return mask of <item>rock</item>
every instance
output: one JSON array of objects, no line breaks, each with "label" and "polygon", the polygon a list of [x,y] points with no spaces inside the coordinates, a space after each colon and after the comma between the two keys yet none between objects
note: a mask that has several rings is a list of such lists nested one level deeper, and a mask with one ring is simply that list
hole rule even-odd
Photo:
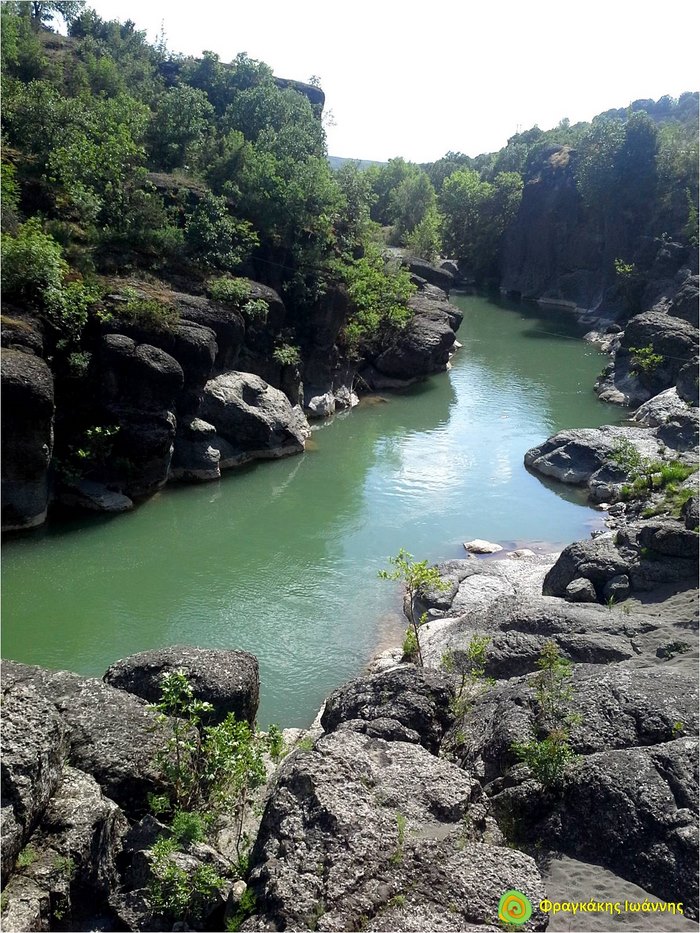
[{"label": "rock", "polygon": [[[499,900],[504,891],[515,886],[538,904],[544,892],[533,860],[519,852],[474,841],[460,821],[473,805],[474,829],[479,821],[478,784],[456,766],[433,756],[418,745],[380,740],[345,730],[321,737],[310,752],[296,752],[285,760],[264,814],[261,829],[252,854],[249,884],[265,911],[257,920],[276,929],[307,929],[313,924],[322,929],[351,929],[369,922],[382,930],[384,910],[405,909],[408,915],[440,916],[445,923],[445,905],[454,905],[452,929],[469,929],[468,925],[497,917]],[[544,928],[544,919],[536,910],[529,928]]]},{"label": "rock", "polygon": [[633,349],[641,349],[651,346],[654,353],[662,357],[661,362],[650,370],[637,373],[637,380],[650,397],[675,385],[682,366],[698,354],[698,337],[697,328],[685,320],[655,311],[648,311],[632,318],[627,325],[615,362],[616,367],[627,368],[634,367]]},{"label": "rock", "polygon": [[602,597],[607,604],[612,600],[615,603],[625,600],[630,595],[630,581],[628,575],[622,574],[613,577],[604,584]]},{"label": "rock", "polygon": [[[164,486],[168,479],[173,454],[176,431],[176,418],[172,411],[142,411],[137,408],[111,407],[107,417],[118,426],[119,432],[114,436],[111,456],[105,467],[105,480],[111,485],[119,485],[125,495],[133,499],[149,496]],[[128,466],[126,473],[123,466],[126,462]]]},{"label": "rock", "polygon": [[698,494],[696,494],[686,501],[681,508],[681,517],[684,521],[686,528],[690,530],[697,530],[700,523],[699,502]]},{"label": "rock", "polygon": [[304,408],[309,418],[323,418],[328,417],[335,412],[336,404],[335,397],[331,389],[323,390],[317,387],[304,386]]},{"label": "rock", "polygon": [[616,576],[629,574],[630,566],[633,556],[626,557],[618,550],[611,535],[604,535],[589,541],[576,542],[566,547],[545,577],[542,591],[544,595],[564,597],[568,586],[573,581],[582,577],[590,581],[597,593],[602,595],[605,585]]},{"label": "rock", "polygon": [[207,328],[214,333],[216,341],[215,369],[219,372],[231,370],[237,365],[245,339],[245,323],[242,315],[238,310],[224,304],[201,297],[182,294],[177,295],[177,305],[184,320]]},{"label": "rock", "polygon": [[643,458],[658,459],[659,443],[653,431],[646,428],[604,426],[596,429],[579,429],[559,432],[549,438],[542,444],[527,451],[524,458],[525,465],[533,471],[568,484],[588,486],[589,494],[597,501],[608,501],[616,494],[614,490],[626,481],[628,475],[613,459],[623,444],[631,444]]},{"label": "rock", "polygon": [[699,536],[697,532],[686,528],[675,521],[655,521],[641,526],[638,535],[638,541],[641,548],[647,548],[660,555],[685,559],[697,563],[699,556]]},{"label": "rock", "polygon": [[155,761],[157,754],[165,745],[166,736],[156,725],[155,713],[140,698],[114,688],[96,679],[83,677],[64,671],[54,671],[7,661],[3,661],[3,684],[11,690],[31,689],[56,709],[64,724],[71,765],[93,776],[101,786],[104,793],[122,807],[128,815],[140,814],[145,811],[147,793],[160,791],[161,783]]},{"label": "rock", "polygon": [[219,479],[221,475],[219,463],[221,456],[220,450],[216,447],[217,439],[215,427],[199,418],[195,418],[190,421],[178,424],[169,474],[171,480],[184,480],[190,482],[203,482]]},{"label": "rock", "polygon": [[54,383],[51,371],[43,360],[33,354],[6,348],[2,353],[1,377],[3,402],[2,407],[2,531],[32,528],[42,524],[46,518],[49,496],[48,471],[53,447]]},{"label": "rock", "polygon": [[408,304],[414,313],[403,331],[397,335],[392,346],[388,347],[373,361],[376,368],[383,375],[395,379],[412,381],[433,373],[445,371],[455,340],[455,333],[452,326],[452,320],[446,309],[454,307],[443,301],[439,301],[420,292],[410,298]]},{"label": "rock", "polygon": [[642,404],[632,415],[632,420],[642,425],[650,427],[657,427],[665,424],[672,419],[681,415],[685,415],[688,409],[686,404],[679,396],[676,388],[672,387],[663,391]]},{"label": "rock", "polygon": [[688,403],[697,407],[699,400],[698,371],[698,358],[697,356],[680,368],[676,382],[676,386],[679,396]]},{"label": "rock", "polygon": [[130,498],[118,492],[108,489],[105,485],[86,479],[81,479],[74,482],[64,481],[60,496],[61,503],[69,507],[83,508],[88,510],[115,513],[121,513],[133,509],[134,503]]},{"label": "rock", "polygon": [[153,704],[161,699],[161,685],[163,674],[182,669],[187,675],[197,699],[212,703],[214,709],[211,721],[220,722],[231,712],[240,720],[254,723],[259,701],[259,676],[257,659],[249,652],[224,649],[207,649],[188,646],[174,646],[166,648],[144,651],[116,662],[105,672],[104,681],[110,686],[140,697]]},{"label": "rock", "polygon": [[2,711],[3,721],[2,790],[2,870],[3,884],[12,869],[17,856],[38,824],[62,777],[63,767],[68,750],[68,740],[66,726],[52,703],[30,682],[12,682],[12,662],[2,661],[3,695]]},{"label": "rock", "polygon": [[438,266],[417,257],[408,255],[403,258],[402,264],[410,270],[410,272],[424,280],[448,293],[454,284],[454,274],[449,268],[445,268],[445,264]]},{"label": "rock", "polygon": [[226,458],[230,460],[238,453],[249,459],[274,458],[303,452],[306,439],[309,433],[308,423],[299,409],[293,408],[284,394],[270,386],[257,376],[247,373],[229,372],[210,380],[205,387],[201,411],[201,418],[214,425],[218,434],[230,446],[222,451],[222,469]]},{"label": "rock", "polygon": [[416,668],[411,665],[351,681],[331,694],[326,701],[320,724],[326,732],[333,732],[345,723],[357,731],[365,731],[366,723],[375,723],[374,730],[370,734],[392,740],[398,737],[397,725],[405,729],[401,740],[418,742],[437,755],[443,735],[452,720],[450,705],[455,696],[448,677],[439,673]]},{"label": "rock", "polygon": [[573,580],[566,586],[564,597],[568,602],[582,602],[586,603],[597,602],[597,596],[596,591],[593,585],[589,580],[580,577]]},{"label": "rock", "polygon": [[[686,915],[697,916],[697,785],[697,739],[680,739],[650,746],[602,751],[585,757],[585,767],[573,769],[551,816],[539,820],[533,829],[546,844],[552,843],[567,855],[601,864],[666,901],[683,903]],[[533,813],[532,793],[522,788],[518,791],[503,791],[498,802],[511,809],[516,818],[525,812]],[[593,813],[605,814],[605,818],[596,822],[596,832],[588,831]]]},{"label": "rock", "polygon": [[463,546],[468,552],[478,554],[489,554],[498,552],[503,550],[502,546],[487,541],[483,539],[474,539],[464,543]]},{"label": "rock", "polygon": [[668,311],[669,316],[683,319],[695,327],[699,327],[699,280],[698,275],[692,275],[687,277],[672,299]]},{"label": "rock", "polygon": [[9,310],[5,305],[2,317],[2,327],[0,331],[0,344],[3,349],[17,350],[31,353],[41,358],[44,354],[44,340],[41,323],[38,319],[23,311]]},{"label": "rock", "polygon": [[104,405],[121,408],[130,406],[141,412],[148,410],[159,411],[174,409],[177,396],[183,386],[184,376],[182,368],[178,362],[163,350],[145,343],[139,344],[129,337],[121,334],[108,334],[102,338],[99,349],[99,356],[101,376],[100,384]]},{"label": "rock", "polygon": [[520,548],[508,553],[508,557],[519,559],[529,557],[534,557],[536,556],[535,552],[530,549],[526,548]]}]

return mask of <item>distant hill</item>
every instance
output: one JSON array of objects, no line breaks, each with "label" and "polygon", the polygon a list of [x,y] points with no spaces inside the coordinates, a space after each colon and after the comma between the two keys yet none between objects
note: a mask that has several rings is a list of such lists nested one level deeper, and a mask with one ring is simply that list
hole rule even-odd
[{"label": "distant hill", "polygon": [[328,156],[328,161],[330,166],[334,171],[339,169],[345,164],[349,162],[357,163],[360,169],[365,169],[371,166],[382,166],[388,164],[385,162],[370,160],[353,159],[333,156]]}]

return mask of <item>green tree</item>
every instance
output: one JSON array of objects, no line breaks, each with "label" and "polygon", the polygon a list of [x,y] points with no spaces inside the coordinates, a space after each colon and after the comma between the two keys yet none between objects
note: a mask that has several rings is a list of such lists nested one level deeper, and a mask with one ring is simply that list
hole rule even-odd
[{"label": "green tree", "polygon": [[185,85],[169,88],[156,100],[147,134],[147,144],[152,164],[157,168],[171,171],[187,164],[197,166],[207,133],[211,131],[215,112],[204,91]]},{"label": "green tree", "polygon": [[426,619],[425,613],[418,619],[416,605],[419,595],[427,590],[446,590],[448,585],[441,577],[437,567],[429,566],[426,560],[418,562],[413,560],[413,556],[402,548],[396,556],[387,560],[395,567],[392,571],[380,570],[378,576],[383,579],[402,580],[405,586],[408,605],[409,628],[414,637],[419,666],[423,668],[423,659],[419,635],[419,627]]},{"label": "green tree", "polygon": [[224,198],[207,193],[199,202],[187,221],[185,228],[185,242],[190,253],[200,262],[209,268],[230,271],[234,269],[244,261],[258,242],[258,238],[250,223],[231,217]]}]

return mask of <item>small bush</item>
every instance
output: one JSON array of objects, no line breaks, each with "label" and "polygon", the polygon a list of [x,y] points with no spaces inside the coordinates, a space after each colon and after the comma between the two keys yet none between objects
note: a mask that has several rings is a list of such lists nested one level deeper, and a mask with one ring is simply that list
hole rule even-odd
[{"label": "small bush", "polygon": [[173,305],[143,296],[134,295],[129,297],[127,303],[119,306],[118,315],[124,321],[146,330],[163,331],[167,332],[173,330],[180,320],[180,313]]},{"label": "small bush", "polygon": [[299,348],[288,344],[284,344],[274,350],[272,356],[274,361],[281,366],[297,366],[301,361],[301,356]]},{"label": "small bush", "polygon": [[545,738],[541,740],[534,738],[524,743],[514,743],[512,748],[518,758],[528,766],[534,777],[543,787],[550,788],[560,783],[567,765],[577,757],[571,748],[567,730],[561,729],[553,731]]},{"label": "small bush", "polygon": [[196,812],[192,812],[177,810],[174,815],[171,824],[171,829],[179,844],[186,847],[195,842],[200,842],[204,840],[206,836],[206,822],[202,815]]},{"label": "small bush", "polygon": [[650,344],[642,348],[630,347],[630,367],[632,371],[648,376],[652,375],[659,367],[663,362],[663,356],[654,352],[653,345]]},{"label": "small bush", "polygon": [[223,276],[209,280],[206,287],[209,295],[213,300],[229,303],[238,308],[242,306],[248,299],[250,294],[250,284],[246,279]]}]

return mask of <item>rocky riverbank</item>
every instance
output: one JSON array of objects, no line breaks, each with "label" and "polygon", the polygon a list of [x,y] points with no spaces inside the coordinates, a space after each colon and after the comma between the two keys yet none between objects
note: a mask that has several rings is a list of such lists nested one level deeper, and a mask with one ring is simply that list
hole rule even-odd
[{"label": "rocky riverbank", "polygon": [[[43,524],[51,506],[114,512],[126,511],[170,482],[205,482],[219,479],[223,471],[252,461],[302,453],[309,434],[308,419],[321,418],[357,404],[356,391],[401,387],[447,369],[463,314],[447,300],[453,277],[450,271],[402,257],[417,290],[408,302],[413,316],[399,333],[359,359],[344,359],[336,344],[351,311],[348,295],[340,288],[328,292],[321,307],[309,311],[307,344],[303,353],[282,353],[291,316],[278,292],[264,284],[237,279],[247,297],[242,304],[178,290],[173,284],[113,278],[99,322],[85,338],[90,349],[75,363],[81,370],[57,375],[44,357],[50,355],[40,321],[18,309],[8,312],[2,331],[3,445],[2,472],[3,530],[22,530]],[[153,307],[167,308],[172,320],[148,319]]]}]

